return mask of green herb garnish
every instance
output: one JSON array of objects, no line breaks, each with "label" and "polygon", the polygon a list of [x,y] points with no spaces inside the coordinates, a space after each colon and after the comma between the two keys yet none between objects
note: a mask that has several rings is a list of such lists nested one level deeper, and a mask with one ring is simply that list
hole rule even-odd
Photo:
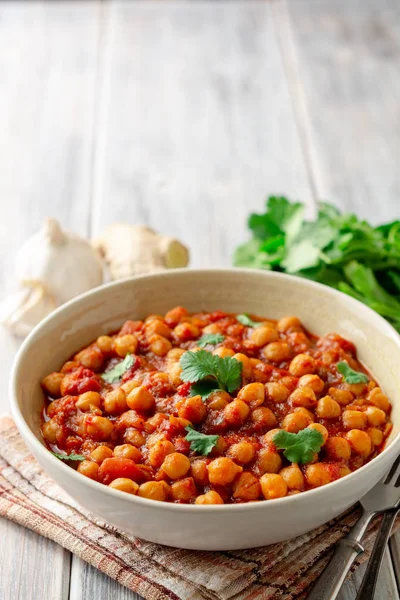
[{"label": "green herb garnish", "polygon": [[263,323],[252,320],[247,313],[243,313],[236,316],[237,321],[243,325],[248,327],[252,327],[254,328],[259,326]]},{"label": "green herb garnish", "polygon": [[321,433],[313,429],[309,429],[305,428],[297,433],[292,433],[282,430],[276,433],[276,434],[273,438],[273,444],[279,449],[284,449],[284,456],[291,462],[304,464],[309,462],[313,459],[314,453],[319,451],[323,443],[323,437]]},{"label": "green herb garnish", "polygon": [[189,426],[184,429],[188,432],[185,439],[189,441],[191,446],[191,450],[205,456],[210,453],[217,443],[219,436],[217,435],[207,435],[197,431],[193,427]]},{"label": "green herb garnish", "polygon": [[182,355],[180,361],[180,365],[182,369],[181,377],[182,381],[191,383],[191,395],[199,395],[203,398],[207,398],[213,391],[220,390],[224,390],[230,393],[234,391],[240,386],[241,382],[242,363],[231,357],[221,357],[213,354],[205,350],[200,350],[196,352],[189,351]]},{"label": "green herb garnish", "polygon": [[235,250],[234,265],[294,273],[336,288],[358,299],[383,316],[400,332],[400,220],[375,227],[351,214],[341,213],[335,206],[321,202],[317,217],[313,220],[304,220],[304,205],[298,202],[292,203],[284,197],[270,196],[267,201],[265,213],[259,214],[251,214],[247,224],[253,236],[250,241]]},{"label": "green herb garnish", "polygon": [[134,358],[132,354],[127,354],[123,360],[108,371],[102,374],[101,377],[108,383],[114,383],[119,381],[124,373],[134,364]]},{"label": "green herb garnish", "polygon": [[202,348],[209,344],[212,345],[216,345],[224,341],[225,337],[221,334],[215,334],[209,333],[211,334],[205,334],[197,341],[197,345]]},{"label": "green herb garnish", "polygon": [[344,382],[351,384],[368,383],[369,379],[367,375],[361,372],[355,371],[349,366],[347,362],[343,361],[336,365],[338,372],[343,375]]},{"label": "green herb garnish", "polygon": [[72,453],[68,455],[54,452],[50,453],[61,460],[65,460],[80,461],[86,460],[86,457],[82,455]]}]

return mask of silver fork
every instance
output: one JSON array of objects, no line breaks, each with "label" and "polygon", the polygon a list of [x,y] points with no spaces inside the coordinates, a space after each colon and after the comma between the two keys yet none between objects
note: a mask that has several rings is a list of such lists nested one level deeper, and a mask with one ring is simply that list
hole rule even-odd
[{"label": "silver fork", "polygon": [[395,517],[400,507],[400,455],[394,463],[387,476],[372,488],[360,501],[363,508],[362,515],[347,535],[337,544],[333,556],[309,595],[307,600],[335,600],[352,565],[357,557],[364,549],[360,542],[372,518],[380,512],[389,511],[388,516],[385,514],[373,549],[371,567],[373,572],[369,573],[369,565],[365,575],[358,595],[356,600],[369,600],[373,598],[377,577],[388,537]]}]

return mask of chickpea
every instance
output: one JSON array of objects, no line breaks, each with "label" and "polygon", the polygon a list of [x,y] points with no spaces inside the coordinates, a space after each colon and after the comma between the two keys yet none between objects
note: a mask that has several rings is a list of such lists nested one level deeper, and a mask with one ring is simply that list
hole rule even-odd
[{"label": "chickpea", "polygon": [[127,396],[134,388],[141,386],[140,385],[142,384],[142,380],[138,379],[131,379],[122,384],[119,389],[123,390]]},{"label": "chickpea", "polygon": [[235,463],[233,460],[227,457],[220,457],[215,459],[207,466],[210,484],[214,485],[218,485],[222,486],[230,484],[234,480],[236,476],[243,471],[243,468]]},{"label": "chickpea", "polygon": [[205,334],[214,334],[221,333],[220,328],[220,326],[216,323],[211,323],[203,328],[202,333]]},{"label": "chickpea", "polygon": [[301,376],[298,382],[298,385],[300,388],[305,387],[309,388],[313,390],[316,395],[322,392],[324,388],[324,382],[318,375],[310,374],[305,375]]},{"label": "chickpea", "polygon": [[177,306],[166,313],[164,319],[170,327],[173,327],[183,319],[189,315],[188,310],[180,306]]},{"label": "chickpea", "polygon": [[137,338],[132,334],[128,334],[119,336],[114,339],[114,349],[118,356],[124,358],[128,354],[134,354],[137,348],[138,342]]},{"label": "chickpea", "polygon": [[244,441],[233,444],[228,450],[227,455],[237,462],[241,464],[246,464],[250,462],[254,459],[255,455],[255,449],[254,445],[249,442]]},{"label": "chickpea", "polygon": [[61,384],[65,374],[57,372],[53,372],[42,379],[41,384],[45,391],[50,397],[55,398],[59,398],[61,395]]},{"label": "chickpea", "polygon": [[56,444],[57,440],[57,435],[61,430],[58,424],[54,419],[50,419],[50,420],[44,423],[41,428],[42,430],[42,434],[45,440],[51,444]]},{"label": "chickpea", "polygon": [[228,444],[225,439],[221,436],[219,436],[215,445],[210,454],[212,456],[219,456],[224,453],[225,453],[228,447]]},{"label": "chickpea", "polygon": [[113,414],[117,414],[126,411],[128,407],[126,399],[126,395],[125,391],[121,388],[116,388],[105,395],[103,402],[104,410],[108,413]]},{"label": "chickpea", "polygon": [[113,489],[116,489],[128,493],[132,494],[136,494],[139,488],[138,484],[132,480],[128,478],[117,478],[107,485]]},{"label": "chickpea", "polygon": [[365,458],[371,453],[372,449],[372,444],[370,436],[364,431],[357,429],[352,429],[346,434],[346,438],[350,444],[353,451]]},{"label": "chickpea", "polygon": [[316,369],[316,363],[314,358],[307,354],[303,353],[299,354],[293,358],[289,366],[289,370],[290,374],[294,376],[299,377],[310,374],[314,374]]},{"label": "chickpea", "polygon": [[188,502],[196,495],[196,487],[194,481],[192,477],[187,477],[171,484],[171,493],[173,501]]},{"label": "chickpea", "polygon": [[275,451],[267,447],[260,449],[258,453],[257,465],[259,470],[262,474],[267,473],[278,473],[281,468],[282,460],[279,454]]},{"label": "chickpea", "polygon": [[216,492],[212,490],[204,494],[197,497],[195,501],[195,504],[224,504],[222,497]]},{"label": "chickpea", "polygon": [[279,334],[277,330],[273,327],[269,325],[263,325],[253,329],[251,332],[250,337],[251,340],[256,346],[261,347],[267,344],[272,342],[276,342],[279,338]]},{"label": "chickpea", "polygon": [[90,410],[91,406],[101,407],[101,398],[98,392],[90,391],[81,394],[76,402],[75,406],[81,410],[86,411]]},{"label": "chickpea", "polygon": [[253,410],[251,414],[251,418],[254,423],[259,427],[270,429],[276,425],[277,421],[275,416],[273,412],[269,408],[265,407],[260,407]]},{"label": "chickpea", "polygon": [[381,409],[386,413],[390,412],[391,406],[388,397],[382,392],[381,388],[377,387],[369,391],[366,398],[368,402]]},{"label": "chickpea", "polygon": [[291,356],[291,350],[289,345],[285,342],[272,342],[266,346],[265,346],[262,352],[266,359],[270,361],[279,363],[285,361],[289,360]]},{"label": "chickpea", "polygon": [[317,431],[323,436],[323,445],[325,444],[329,436],[327,428],[321,424],[317,423],[313,423],[307,426],[307,428],[316,430]]},{"label": "chickpea", "polygon": [[234,352],[232,349],[221,346],[212,351],[214,355],[217,355],[221,357],[222,358],[229,356],[227,357],[232,357],[234,356]]},{"label": "chickpea", "polygon": [[267,445],[273,444],[273,440],[275,436],[281,429],[275,428],[276,429],[272,429],[266,433],[263,437],[263,443]]},{"label": "chickpea", "polygon": [[276,403],[280,403],[284,402],[288,399],[290,392],[286,386],[281,383],[275,382],[270,382],[265,384],[266,391],[268,400]]},{"label": "chickpea", "polygon": [[98,471],[99,467],[97,463],[87,460],[83,460],[85,461],[80,462],[77,468],[77,471],[82,474],[89,478],[94,480],[98,480]]},{"label": "chickpea", "polygon": [[197,424],[203,421],[207,414],[207,409],[200,395],[187,398],[177,403],[178,415],[182,418],[189,420],[192,423]]},{"label": "chickpea", "polygon": [[103,353],[109,353],[112,351],[113,343],[113,339],[109,336],[105,335],[97,338],[96,343],[96,344],[100,349]]},{"label": "chickpea", "polygon": [[242,353],[237,353],[233,355],[233,358],[237,360],[242,363],[242,373],[244,377],[250,377],[252,373],[252,367],[250,359],[244,354]]},{"label": "chickpea", "polygon": [[185,476],[189,470],[191,465],[190,461],[186,455],[177,452],[173,452],[166,456],[161,466],[162,469],[170,479],[179,479]]},{"label": "chickpea", "polygon": [[278,474],[274,474],[266,473],[260,479],[261,490],[263,495],[266,500],[269,500],[283,497],[287,495],[288,488],[286,483],[282,476]]},{"label": "chickpea", "polygon": [[302,387],[295,389],[289,397],[289,401],[291,402],[292,406],[299,407],[315,407],[317,404],[317,400],[314,391],[309,387]]},{"label": "chickpea", "polygon": [[368,424],[374,427],[379,426],[384,424],[386,420],[386,416],[385,412],[381,409],[374,406],[368,406],[366,409],[364,414],[367,416]]},{"label": "chickpea", "polygon": [[153,409],[155,405],[155,399],[153,395],[145,386],[141,385],[141,386],[134,388],[128,395],[126,399],[127,404],[130,409],[136,410],[140,412],[145,412],[149,411]]},{"label": "chickpea", "polygon": [[100,416],[89,414],[85,416],[84,425],[86,433],[90,436],[94,437],[99,440],[103,441],[109,439],[113,430],[113,424],[108,418]]},{"label": "chickpea", "polygon": [[181,376],[182,372],[182,368],[180,367],[179,363],[174,363],[168,366],[168,371],[171,382],[174,386],[178,386],[182,383]]},{"label": "chickpea", "polygon": [[328,438],[325,445],[325,450],[329,458],[339,461],[342,460],[346,461],[350,459],[351,453],[351,447],[349,443],[345,438],[333,436]]},{"label": "chickpea", "polygon": [[278,321],[277,326],[278,331],[285,333],[292,331],[298,331],[303,329],[301,322],[297,317],[293,316],[288,316],[282,318]]},{"label": "chickpea", "polygon": [[179,361],[182,355],[187,351],[181,348],[173,348],[168,351],[167,355],[167,359],[173,361]]},{"label": "chickpea", "polygon": [[238,394],[238,399],[242,400],[247,403],[252,405],[256,404],[258,406],[264,403],[265,395],[265,388],[263,384],[258,382],[248,384],[241,388]]},{"label": "chickpea", "polygon": [[341,414],[341,408],[339,404],[328,395],[320,399],[317,404],[316,411],[317,415],[321,418],[325,419],[329,419],[338,418]]},{"label": "chickpea", "polygon": [[162,413],[155,413],[153,416],[148,419],[147,420],[145,424],[145,429],[147,433],[152,433],[158,429],[165,420],[168,420],[168,416]]},{"label": "chickpea", "polygon": [[81,365],[89,369],[96,371],[100,369],[103,363],[104,358],[103,354],[99,348],[95,346],[90,346],[78,352],[74,358],[74,360],[78,361]]},{"label": "chickpea", "polygon": [[171,330],[165,322],[160,319],[155,319],[146,323],[144,328],[146,336],[150,339],[154,334],[168,338],[171,336]]},{"label": "chickpea", "polygon": [[292,463],[291,465],[282,469],[279,473],[284,480],[289,490],[303,490],[305,481],[303,473],[299,467],[296,463]]},{"label": "chickpea", "polygon": [[102,445],[94,449],[90,454],[90,458],[98,464],[101,464],[106,458],[110,458],[113,456],[113,452],[109,447]]},{"label": "chickpea", "polygon": [[145,437],[142,432],[134,428],[128,428],[125,432],[124,437],[124,441],[138,448],[144,445],[145,441],[146,441]]},{"label": "chickpea", "polygon": [[170,491],[170,486],[164,481],[149,481],[140,485],[137,494],[138,496],[153,500],[164,501],[166,500]]},{"label": "chickpea", "polygon": [[237,399],[228,404],[223,410],[225,419],[228,424],[232,426],[239,426],[243,424],[246,420],[250,413],[250,407],[246,403],[241,400]]},{"label": "chickpea", "polygon": [[140,416],[138,414],[135,410],[128,410],[118,417],[118,425],[122,428],[126,429],[131,427],[142,430],[145,428],[145,423],[144,419]]},{"label": "chickpea", "polygon": [[339,473],[335,467],[335,466],[328,463],[316,463],[308,466],[305,471],[305,476],[308,484],[312,487],[319,487],[327,484],[333,481],[338,478]]},{"label": "chickpea", "polygon": [[368,389],[366,384],[362,383],[353,384],[345,383],[343,384],[342,384],[344,389],[346,389],[352,393],[353,395],[358,397],[364,395]]},{"label": "chickpea", "polygon": [[208,477],[207,464],[206,460],[202,459],[197,459],[191,463],[191,474],[196,484],[203,487],[208,484]]},{"label": "chickpea", "polygon": [[149,341],[149,345],[151,352],[157,356],[165,356],[172,347],[171,342],[167,338],[160,335],[155,334],[150,337]]},{"label": "chickpea", "polygon": [[115,457],[122,458],[126,458],[132,460],[136,463],[142,463],[142,455],[140,451],[134,446],[130,444],[122,444],[114,447],[113,454]]},{"label": "chickpea", "polygon": [[366,430],[366,432],[369,436],[371,439],[373,445],[375,446],[379,446],[382,444],[383,440],[383,433],[381,430],[374,427],[371,427]]},{"label": "chickpea", "polygon": [[313,418],[303,412],[300,412],[297,408],[295,411],[286,415],[283,420],[281,425],[283,429],[291,433],[295,433],[306,428],[313,422]]},{"label": "chickpea", "polygon": [[232,399],[230,395],[225,391],[220,391],[216,391],[211,393],[207,400],[207,405],[210,409],[215,410],[223,410]]},{"label": "chickpea", "polygon": [[331,397],[342,406],[345,406],[349,404],[353,401],[354,397],[352,393],[348,390],[338,388],[330,387],[329,390],[329,396]]},{"label": "chickpea", "polygon": [[250,472],[242,472],[234,483],[233,488],[233,497],[245,501],[251,501],[258,500],[261,494],[261,487],[258,478]]},{"label": "chickpea", "polygon": [[199,328],[195,325],[191,323],[186,322],[178,324],[174,329],[174,334],[182,341],[186,341],[195,339],[199,337],[200,333]]},{"label": "chickpea", "polygon": [[365,429],[368,421],[366,413],[356,410],[344,410],[342,417],[343,424],[346,429]]},{"label": "chickpea", "polygon": [[149,462],[152,467],[157,468],[161,467],[167,455],[174,453],[175,449],[174,445],[171,441],[165,440],[159,440],[150,448],[149,455]]}]

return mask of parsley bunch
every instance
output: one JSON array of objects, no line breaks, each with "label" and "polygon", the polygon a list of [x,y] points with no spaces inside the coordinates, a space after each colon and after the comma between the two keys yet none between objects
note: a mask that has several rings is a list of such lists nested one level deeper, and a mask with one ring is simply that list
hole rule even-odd
[{"label": "parsley bunch", "polygon": [[126,371],[134,364],[135,360],[132,354],[127,354],[124,359],[117,364],[111,369],[100,376],[108,383],[113,383],[118,382]]},{"label": "parsley bunch", "polygon": [[367,375],[364,373],[356,371],[351,368],[346,361],[338,362],[336,366],[339,373],[343,375],[343,380],[347,383],[351,384],[368,383],[369,379]]},{"label": "parsley bunch", "polygon": [[212,392],[219,390],[224,390],[230,393],[235,391],[240,386],[241,382],[242,363],[231,357],[221,357],[205,350],[200,350],[196,352],[189,351],[182,355],[180,361],[180,365],[182,369],[181,378],[184,382],[191,382],[191,396],[199,395],[204,399],[208,397]]},{"label": "parsley bunch", "polygon": [[375,227],[351,214],[342,213],[335,207],[327,203],[321,203],[316,220],[304,220],[304,204],[297,202],[291,203],[286,198],[271,196],[267,200],[265,213],[259,214],[251,214],[248,221],[248,226],[253,236],[251,240],[237,248],[234,257],[234,265],[239,266],[276,270],[299,275],[325,284],[338,289],[363,302],[383,316],[400,332],[400,220]]},{"label": "parsley bunch", "polygon": [[283,449],[284,450],[283,454],[289,461],[297,463],[305,464],[311,461],[314,457],[314,453],[319,451],[323,443],[323,437],[321,433],[316,430],[307,428],[296,433],[292,433],[282,430],[276,433],[273,439],[273,444],[279,449]]},{"label": "parsley bunch", "polygon": [[185,439],[190,442],[191,450],[205,456],[209,454],[215,446],[219,438],[219,435],[209,435],[196,431],[193,427],[189,426],[184,429],[188,432]]}]

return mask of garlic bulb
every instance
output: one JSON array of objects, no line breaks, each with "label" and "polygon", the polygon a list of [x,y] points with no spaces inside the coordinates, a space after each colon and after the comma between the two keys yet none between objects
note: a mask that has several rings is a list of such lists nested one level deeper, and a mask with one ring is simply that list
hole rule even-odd
[{"label": "garlic bulb", "polygon": [[27,240],[19,250],[16,257],[15,272],[18,290],[7,297],[0,305],[0,322],[15,334],[25,336],[44,317],[61,304],[103,282],[103,268],[100,256],[90,243],[75,234],[64,232],[56,220],[48,217],[41,229]]},{"label": "garlic bulb", "polygon": [[171,268],[183,267],[187,266],[189,259],[188,249],[180,242],[167,236],[160,235],[148,227],[125,224],[115,224],[107,227],[101,236],[92,243],[99,250],[108,265],[111,278],[116,279],[124,278],[134,275],[153,272]]}]

